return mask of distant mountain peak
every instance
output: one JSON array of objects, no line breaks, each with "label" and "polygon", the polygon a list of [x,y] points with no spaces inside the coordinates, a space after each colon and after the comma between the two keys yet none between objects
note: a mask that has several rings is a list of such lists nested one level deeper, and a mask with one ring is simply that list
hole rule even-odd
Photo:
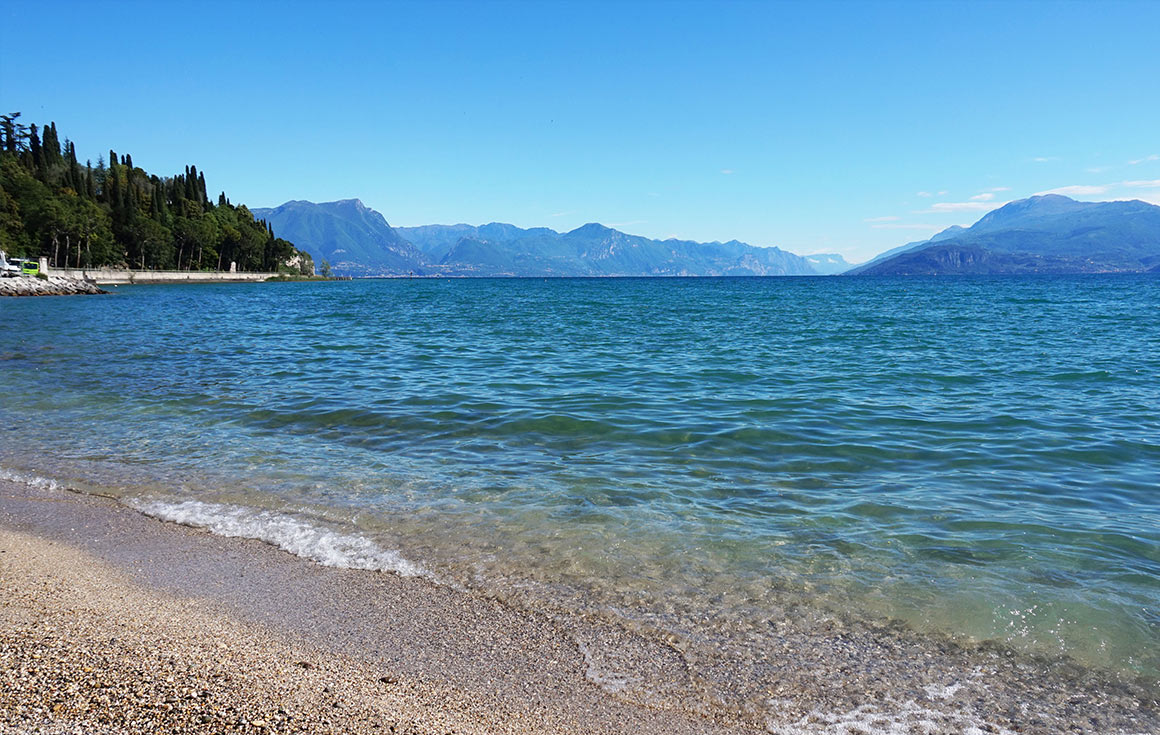
[{"label": "distant mountain peak", "polygon": [[567,233],[567,236],[591,237],[604,235],[619,232],[599,223],[588,223]]},{"label": "distant mountain peak", "polygon": [[316,262],[326,259],[339,274],[374,275],[382,273],[407,273],[417,271],[428,265],[424,255],[398,234],[380,214],[355,198],[322,203],[292,201],[270,210],[255,211],[256,216],[264,216],[278,232],[292,233]]},{"label": "distant mountain peak", "polygon": [[1024,221],[1032,218],[1051,217],[1068,214],[1093,207],[1096,203],[1080,202],[1065,196],[1056,194],[1043,194],[1010,202],[986,214],[968,229],[975,231],[987,230],[1007,226],[1018,221]]},{"label": "distant mountain peak", "polygon": [[1043,194],[1011,202],[987,214],[969,228],[945,231],[927,241],[909,244],[888,252],[850,273],[880,275],[922,275],[949,274],[1141,272],[1153,269],[1160,260],[1160,207],[1141,202],[1082,202],[1057,194]]}]

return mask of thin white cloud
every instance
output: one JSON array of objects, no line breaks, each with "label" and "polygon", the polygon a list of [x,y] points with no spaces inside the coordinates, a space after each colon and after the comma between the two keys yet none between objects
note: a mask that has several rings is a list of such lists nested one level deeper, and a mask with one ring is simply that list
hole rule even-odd
[{"label": "thin white cloud", "polygon": [[925,191],[919,191],[918,193],[917,191],[917,196],[921,197],[926,198],[932,197],[934,195],[932,193]]},{"label": "thin white cloud", "polygon": [[1038,157],[1034,157],[1031,161],[1038,163],[1043,163],[1055,161],[1059,160],[1059,158],[1055,156],[1040,156]]},{"label": "thin white cloud", "polygon": [[972,201],[966,202],[941,202],[933,204],[930,209],[914,212],[918,214],[946,213],[959,212],[989,211],[1001,206],[1001,203],[994,202]]},{"label": "thin white cloud", "polygon": [[993,187],[987,190],[987,191],[999,193],[1000,192],[1010,191],[1012,188],[1004,186],[1000,186],[998,187]]},{"label": "thin white cloud", "polygon": [[938,193],[939,196],[944,196],[948,194],[948,190],[940,190]]},{"label": "thin white cloud", "polygon": [[566,211],[550,214],[549,217],[556,218],[571,215],[576,213],[575,209],[574,210]]},{"label": "thin white cloud", "polygon": [[721,169],[720,173],[724,175],[731,175],[735,173],[735,170],[731,169]]},{"label": "thin white cloud", "polygon": [[898,230],[914,230],[937,231],[945,228],[941,225],[914,224],[900,223],[883,223],[881,224],[872,224],[871,228],[875,229]]},{"label": "thin white cloud", "polygon": [[1134,160],[1129,161],[1127,165],[1138,165],[1142,163],[1160,160],[1160,154],[1152,154],[1142,158]]},{"label": "thin white cloud", "polygon": [[864,222],[871,223],[887,222],[896,221],[901,218],[894,216],[883,216],[879,217],[867,218],[863,220]]},{"label": "thin white cloud", "polygon": [[1056,194],[1066,196],[1092,196],[1106,193],[1110,187],[1107,185],[1071,185],[1038,192],[1034,195],[1037,196]]},{"label": "thin white cloud", "polygon": [[986,192],[970,197],[970,201],[986,202],[994,199],[994,194],[990,192]]},{"label": "thin white cloud", "polygon": [[1127,181],[1121,182],[1120,186],[1131,188],[1160,188],[1160,179],[1153,180],[1145,180]]}]

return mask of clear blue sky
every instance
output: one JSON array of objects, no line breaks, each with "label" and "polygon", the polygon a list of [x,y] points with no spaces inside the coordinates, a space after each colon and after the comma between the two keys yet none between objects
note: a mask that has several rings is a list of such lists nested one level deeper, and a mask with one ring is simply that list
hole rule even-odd
[{"label": "clear blue sky", "polygon": [[967,224],[1007,200],[1055,189],[1088,200],[1140,198],[1160,204],[1160,2],[532,3],[178,3],[30,2],[7,0],[0,8],[0,107],[38,123],[54,120],[84,159],[114,148],[154,174],[172,174],[192,162],[205,172],[209,187],[253,207],[357,197],[398,225],[500,221],[565,230],[596,220],[639,235],[772,244],[799,253],[840,252],[853,262],[953,224]]}]

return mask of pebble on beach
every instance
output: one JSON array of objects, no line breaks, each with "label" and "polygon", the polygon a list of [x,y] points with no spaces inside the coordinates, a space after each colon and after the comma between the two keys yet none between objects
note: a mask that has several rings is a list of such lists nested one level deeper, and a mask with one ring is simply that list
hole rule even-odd
[{"label": "pebble on beach", "polygon": [[[0,533],[6,553],[0,571],[6,583],[0,587],[0,733],[127,733],[371,733],[424,734],[518,732],[529,730],[510,723],[484,722],[460,705],[458,693],[404,681],[388,688],[381,681],[398,679],[377,667],[301,646],[264,629],[246,626],[211,611],[196,610],[185,601],[147,594],[64,548],[17,534]],[[52,568],[77,570],[77,575],[46,573]]]}]

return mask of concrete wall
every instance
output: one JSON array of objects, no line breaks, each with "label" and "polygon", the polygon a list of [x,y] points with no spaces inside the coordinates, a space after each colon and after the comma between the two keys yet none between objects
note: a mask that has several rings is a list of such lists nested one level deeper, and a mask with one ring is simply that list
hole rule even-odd
[{"label": "concrete wall", "polygon": [[257,282],[263,281],[278,274],[274,273],[209,271],[139,271],[104,268],[90,269],[70,269],[52,268],[47,271],[50,275],[81,279],[101,285],[110,284],[181,283]]}]

